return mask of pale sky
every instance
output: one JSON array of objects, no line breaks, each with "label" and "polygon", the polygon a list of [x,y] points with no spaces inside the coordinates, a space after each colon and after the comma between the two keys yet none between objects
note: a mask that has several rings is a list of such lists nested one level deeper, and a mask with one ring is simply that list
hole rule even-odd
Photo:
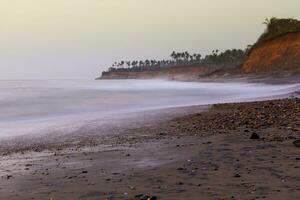
[{"label": "pale sky", "polygon": [[171,51],[187,51],[204,55],[215,49],[244,48],[248,44],[253,44],[265,28],[262,24],[265,18],[274,17],[292,17],[300,19],[300,0],[294,0],[0,0],[0,79],[92,79],[99,75],[101,71],[115,61],[141,59],[157,59],[168,58]]}]

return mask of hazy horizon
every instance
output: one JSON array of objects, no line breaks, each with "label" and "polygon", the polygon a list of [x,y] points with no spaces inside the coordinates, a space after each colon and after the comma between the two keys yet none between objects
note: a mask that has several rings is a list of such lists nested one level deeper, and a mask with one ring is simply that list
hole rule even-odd
[{"label": "hazy horizon", "polygon": [[265,28],[262,23],[265,18],[276,17],[291,17],[300,19],[300,2],[296,0],[254,0],[250,1],[234,0],[171,0],[92,0],[86,1],[74,0],[70,1],[66,0],[11,0],[7,1],[0,1],[0,20],[2,27],[0,35],[0,79],[92,79],[96,77],[114,61],[142,59],[157,59],[168,58],[171,51],[187,51],[204,55],[215,49],[245,48],[249,44],[253,44]]}]

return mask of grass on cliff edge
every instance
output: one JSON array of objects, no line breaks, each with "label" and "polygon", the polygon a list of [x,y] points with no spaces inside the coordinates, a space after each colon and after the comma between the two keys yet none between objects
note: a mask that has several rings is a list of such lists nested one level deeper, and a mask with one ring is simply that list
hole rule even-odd
[{"label": "grass on cliff edge", "polygon": [[281,19],[274,17],[272,18],[264,20],[266,21],[262,24],[266,24],[268,26],[267,27],[265,31],[260,37],[257,42],[256,45],[261,43],[272,39],[283,35],[289,33],[300,32],[300,21],[292,18]]}]

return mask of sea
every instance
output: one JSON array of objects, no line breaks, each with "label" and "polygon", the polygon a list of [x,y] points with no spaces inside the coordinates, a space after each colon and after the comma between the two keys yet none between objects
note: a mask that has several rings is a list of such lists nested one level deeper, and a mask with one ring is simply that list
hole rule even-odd
[{"label": "sea", "polygon": [[50,134],[58,131],[71,133],[83,127],[87,130],[96,126],[102,126],[100,124],[113,125],[127,118],[134,113],[139,113],[146,116],[150,111],[198,105],[208,105],[217,103],[240,102],[264,99],[287,94],[299,88],[299,84],[288,84],[278,85],[238,82],[183,82],[160,80],[0,80],[0,138],[13,137],[31,134]]}]

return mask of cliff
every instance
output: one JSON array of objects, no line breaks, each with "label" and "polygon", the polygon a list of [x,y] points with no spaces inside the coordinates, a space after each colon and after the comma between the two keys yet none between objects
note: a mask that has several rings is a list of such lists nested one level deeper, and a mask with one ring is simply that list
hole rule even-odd
[{"label": "cliff", "polygon": [[248,56],[243,65],[243,71],[247,73],[261,73],[265,72],[269,73],[278,72],[282,73],[287,71],[290,72],[296,72],[300,70],[300,21],[292,18],[280,19],[274,17],[267,20],[263,23],[267,25],[266,30],[260,37],[249,53]]},{"label": "cliff", "polygon": [[266,41],[261,42],[254,46],[249,55],[243,65],[243,71],[247,73],[273,72],[296,71],[300,71],[300,31],[295,33],[288,33],[284,35],[279,36]]}]

